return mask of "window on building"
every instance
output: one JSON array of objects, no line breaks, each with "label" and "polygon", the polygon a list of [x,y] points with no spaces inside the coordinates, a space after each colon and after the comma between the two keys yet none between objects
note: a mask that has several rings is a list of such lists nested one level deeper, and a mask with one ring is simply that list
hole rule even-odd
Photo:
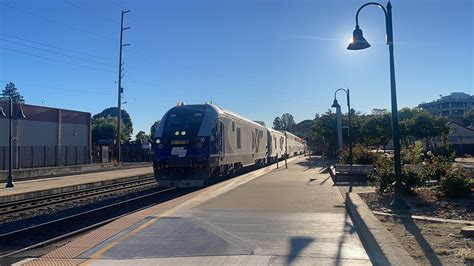
[{"label": "window on building", "polygon": [[443,103],[442,106],[443,110],[445,108],[449,108],[450,107],[449,103]]},{"label": "window on building", "polygon": [[449,111],[442,111],[441,115],[444,116],[449,116]]},{"label": "window on building", "polygon": [[464,107],[464,102],[453,102],[452,105],[452,107]]},{"label": "window on building", "polygon": [[241,132],[240,128],[237,128],[237,133],[236,131],[237,139],[237,149],[241,149]]}]

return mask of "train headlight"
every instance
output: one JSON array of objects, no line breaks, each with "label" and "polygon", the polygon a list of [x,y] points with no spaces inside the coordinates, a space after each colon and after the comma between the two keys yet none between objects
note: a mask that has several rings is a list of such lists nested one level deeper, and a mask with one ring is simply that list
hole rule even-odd
[{"label": "train headlight", "polygon": [[177,136],[181,133],[178,131],[176,131],[175,134]]},{"label": "train headlight", "polygon": [[156,144],[160,144],[161,142],[161,140],[160,139],[156,139],[155,143],[156,141]]},{"label": "train headlight", "polygon": [[186,131],[182,131],[181,134],[182,136],[186,135]]}]

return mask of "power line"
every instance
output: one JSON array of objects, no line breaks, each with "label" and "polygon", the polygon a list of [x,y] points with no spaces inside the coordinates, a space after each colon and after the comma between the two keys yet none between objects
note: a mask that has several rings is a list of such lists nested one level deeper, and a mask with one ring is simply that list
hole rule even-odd
[{"label": "power line", "polygon": [[25,52],[7,48],[3,47],[0,46],[0,49],[3,49],[9,51],[23,54],[43,59],[57,62],[65,64],[73,65],[79,67],[95,70],[105,72],[112,73],[116,73],[116,72],[88,66],[83,65],[79,64],[72,63],[60,60],[41,56],[38,55]]},{"label": "power line", "polygon": [[93,15],[105,20],[107,20],[110,22],[117,23],[115,24],[120,24],[120,22],[116,20],[110,18],[104,17],[103,16],[96,13],[95,12],[88,9],[82,7],[76,4],[66,0],[64,0],[65,3],[78,9],[84,12],[84,13],[88,13],[89,15]]},{"label": "power line", "polygon": [[[15,81],[14,83],[16,84],[34,87],[49,89],[55,90],[72,92],[88,94],[105,95],[115,95],[110,93],[105,93],[89,91],[79,90],[62,88],[60,87],[54,87],[42,85],[32,84],[31,83],[17,82]],[[6,83],[11,82],[9,81],[1,80],[1,82],[5,82]]]},{"label": "power line", "polygon": [[17,7],[4,2],[0,2],[0,4],[19,11],[42,19],[51,23],[55,23],[75,30],[99,37],[106,40],[113,41],[117,41],[104,35],[99,34],[83,29],[67,24],[63,23],[63,22],[46,17],[40,15],[36,13],[23,9]]},{"label": "power line", "polygon": [[42,42],[34,41],[23,38],[17,36],[9,35],[11,34],[0,33],[0,35],[6,36],[6,37],[24,41],[52,48],[60,50],[78,54],[87,56],[92,57],[98,58],[99,59],[106,60],[114,62],[117,60],[109,58],[108,58],[87,53],[63,48],[49,44],[44,43]]},{"label": "power line", "polygon": [[97,64],[99,64],[111,67],[115,67],[115,66],[110,64],[99,62],[92,60],[65,54],[49,50],[36,47],[20,43],[4,39],[0,38],[0,41],[4,41],[12,43],[17,45],[31,48],[46,52],[63,56],[75,59],[82,60],[90,62]]}]

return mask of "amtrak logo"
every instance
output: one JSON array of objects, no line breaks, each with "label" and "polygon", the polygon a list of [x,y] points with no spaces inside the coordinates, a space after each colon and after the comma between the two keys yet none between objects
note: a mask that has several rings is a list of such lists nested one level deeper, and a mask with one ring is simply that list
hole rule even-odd
[{"label": "amtrak logo", "polygon": [[176,155],[181,158],[181,157],[185,157],[187,153],[187,149],[186,151],[185,147],[173,147],[171,151],[171,155]]}]

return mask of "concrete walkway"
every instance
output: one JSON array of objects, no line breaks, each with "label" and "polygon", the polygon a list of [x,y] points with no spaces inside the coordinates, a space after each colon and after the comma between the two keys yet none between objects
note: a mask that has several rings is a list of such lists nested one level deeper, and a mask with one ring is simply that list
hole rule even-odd
[{"label": "concrete walkway", "polygon": [[28,261],[28,265],[59,262],[72,264],[77,263],[95,265],[226,265],[230,264],[249,265],[270,265],[307,264],[328,265],[343,264],[370,265],[371,263],[346,210],[339,190],[334,186],[328,174],[319,174],[321,168],[316,166],[315,162],[302,158],[290,163],[288,169],[281,168],[267,173],[272,166],[241,176],[189,194],[175,200],[158,205],[119,220],[75,240],[39,259]]}]

